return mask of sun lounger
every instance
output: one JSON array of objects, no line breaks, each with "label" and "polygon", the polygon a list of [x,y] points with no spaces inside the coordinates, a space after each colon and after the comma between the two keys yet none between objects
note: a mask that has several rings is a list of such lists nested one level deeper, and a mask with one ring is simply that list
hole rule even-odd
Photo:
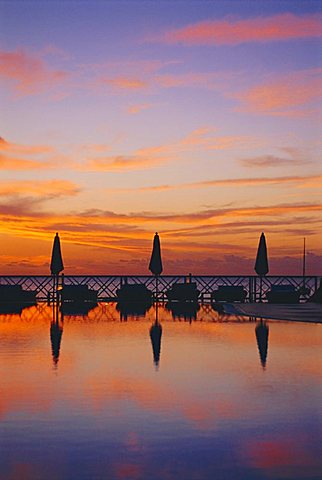
[{"label": "sun lounger", "polygon": [[192,282],[193,283],[177,283],[173,284],[171,288],[166,292],[167,297],[170,302],[174,301],[183,302],[198,302],[199,291],[197,288],[196,283]]},{"label": "sun lounger", "polygon": [[97,291],[89,289],[87,285],[64,285],[62,289],[60,290],[60,294],[62,302],[97,302]]},{"label": "sun lounger", "polygon": [[0,303],[16,303],[29,304],[31,305],[36,303],[36,296],[37,292],[32,290],[32,291],[23,290],[22,285],[0,285]]},{"label": "sun lounger", "polygon": [[300,295],[300,291],[297,290],[295,286],[287,284],[282,284],[278,285],[272,285],[271,290],[266,293],[266,296],[268,303],[272,303],[289,304],[299,303]]},{"label": "sun lounger", "polygon": [[117,301],[122,303],[143,302],[152,302],[152,291],[148,289],[145,285],[141,284],[125,284],[120,287],[117,291]]},{"label": "sun lounger", "polygon": [[222,285],[216,290],[211,293],[211,302],[244,302],[247,295],[247,291],[241,286],[232,286]]}]

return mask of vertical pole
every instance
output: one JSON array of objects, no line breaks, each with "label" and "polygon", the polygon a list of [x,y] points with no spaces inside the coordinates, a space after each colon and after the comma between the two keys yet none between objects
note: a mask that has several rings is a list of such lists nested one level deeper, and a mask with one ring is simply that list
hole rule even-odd
[{"label": "vertical pole", "polygon": [[249,277],[248,288],[249,293],[248,298],[250,304],[252,301],[252,277]]},{"label": "vertical pole", "polygon": [[304,236],[303,251],[303,281],[306,273],[306,240]]},{"label": "vertical pole", "polygon": [[303,243],[303,263],[302,267],[303,283],[303,295],[305,295],[305,284],[306,266],[306,240],[304,236]]},{"label": "vertical pole", "polygon": [[262,303],[262,276],[260,276],[260,303]]},{"label": "vertical pole", "polygon": [[158,324],[158,301],[156,301],[156,319],[155,323]]}]

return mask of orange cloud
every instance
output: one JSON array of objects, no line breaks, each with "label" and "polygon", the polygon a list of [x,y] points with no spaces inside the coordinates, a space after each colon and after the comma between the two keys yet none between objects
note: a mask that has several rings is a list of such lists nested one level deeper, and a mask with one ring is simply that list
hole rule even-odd
[{"label": "orange cloud", "polygon": [[91,160],[90,161],[85,168],[96,171],[113,171],[134,170],[147,168],[151,168],[152,166],[156,166],[168,160],[168,159],[160,157],[147,157],[136,155],[128,157],[124,156],[116,156],[96,158]]},{"label": "orange cloud", "polygon": [[139,90],[144,89],[148,87],[148,83],[138,78],[121,76],[122,77],[109,78],[105,77],[100,79],[99,82],[100,84],[109,85],[116,88],[116,89],[125,90]]},{"label": "orange cloud", "polygon": [[4,151],[10,153],[28,155],[43,154],[52,153],[54,152],[54,148],[50,146],[42,145],[28,146],[30,145],[20,145],[6,141],[6,140],[0,137],[0,151]]},{"label": "orange cloud", "polygon": [[15,93],[20,96],[37,94],[52,88],[61,84],[68,76],[67,72],[59,70],[53,70],[45,63],[43,59],[35,55],[29,53],[22,49],[14,51],[0,51],[0,78],[8,82]]},{"label": "orange cloud", "polygon": [[167,43],[179,43],[189,45],[235,45],[247,42],[267,42],[318,37],[322,36],[321,19],[321,14],[296,15],[291,13],[285,13],[267,17],[257,17],[248,19],[236,20],[231,19],[214,21],[206,21],[189,25],[180,29],[176,29],[166,32],[161,40]]},{"label": "orange cloud", "polygon": [[86,170],[88,169],[96,171],[113,171],[132,170],[149,168],[168,162],[174,158],[169,155],[164,155],[170,150],[170,146],[157,146],[155,147],[147,147],[136,150],[133,155],[127,156],[120,155],[116,156],[99,157],[91,159],[88,162],[83,168]]},{"label": "orange cloud", "polygon": [[32,170],[45,169],[54,165],[49,162],[45,162],[38,160],[32,160],[15,157],[13,157],[6,155],[0,154],[0,170]]},{"label": "orange cloud", "polygon": [[146,104],[142,104],[132,105],[128,108],[128,113],[131,114],[137,114],[144,110],[148,109],[152,107],[152,104],[144,103]]},{"label": "orange cloud", "polygon": [[64,180],[44,180],[22,181],[4,182],[0,182],[0,196],[23,195],[32,195],[45,197],[70,196],[76,195],[80,190],[78,186],[72,182]]},{"label": "orange cloud", "polygon": [[141,148],[137,149],[130,155],[118,155],[102,157],[90,158],[83,166],[79,167],[83,170],[112,171],[133,170],[137,169],[150,168],[172,161],[177,161],[183,158],[183,153],[197,151],[226,150],[238,147],[240,149],[257,141],[253,138],[248,136],[220,136],[213,133],[217,130],[212,127],[202,127],[191,132],[191,133],[175,142],[167,144]]},{"label": "orange cloud", "polygon": [[274,82],[264,84],[253,87],[246,91],[234,95],[234,97],[241,101],[242,105],[238,110],[271,115],[288,115],[292,116],[305,115],[308,110],[302,110],[305,105],[322,97],[322,86],[321,69],[306,70],[308,71],[297,72],[281,77]]},{"label": "orange cloud", "polygon": [[[9,142],[0,137],[0,170],[34,170],[50,168],[56,166],[56,162],[48,159],[48,155],[54,153],[55,151],[53,147],[45,145],[21,145]],[[31,155],[36,156],[40,155],[45,156],[45,160],[24,158],[16,155],[20,155],[27,156]]]},{"label": "orange cloud", "polygon": [[[159,192],[173,190],[188,189],[223,186],[221,187],[232,186],[254,186],[263,185],[296,184],[299,186],[308,188],[321,186],[322,182],[322,175],[313,175],[309,176],[296,176],[270,177],[241,178],[233,179],[216,179],[197,182],[178,184],[168,184],[153,186],[133,188],[129,189],[116,188],[112,191],[119,192],[132,192],[136,191],[141,192]],[[262,157],[264,162],[266,157]],[[254,160],[256,165],[256,157]],[[260,166],[263,166],[260,162]]]},{"label": "orange cloud", "polygon": [[245,144],[249,145],[250,141],[254,141],[251,137],[243,136],[236,136],[232,135],[224,136],[220,136],[216,135],[217,129],[212,127],[202,127],[193,131],[181,140],[179,145],[184,148],[191,150],[193,148],[201,149],[206,150],[224,150],[237,147],[241,148]]}]

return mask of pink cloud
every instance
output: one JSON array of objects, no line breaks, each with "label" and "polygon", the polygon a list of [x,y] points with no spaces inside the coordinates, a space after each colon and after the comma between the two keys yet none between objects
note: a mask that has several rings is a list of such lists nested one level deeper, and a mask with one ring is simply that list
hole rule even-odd
[{"label": "pink cloud", "polygon": [[313,69],[308,71],[297,72],[281,77],[275,81],[255,86],[243,92],[234,95],[234,97],[241,101],[242,105],[238,110],[263,114],[293,116],[305,115],[309,110],[302,110],[308,103],[318,101],[322,96],[322,79],[321,77],[322,69]]},{"label": "pink cloud", "polygon": [[11,87],[18,96],[33,95],[53,88],[61,84],[68,76],[67,72],[60,70],[51,69],[41,57],[29,53],[22,49],[13,51],[0,51],[0,78],[8,82]]},{"label": "pink cloud", "polygon": [[284,474],[284,476],[288,477],[290,473],[294,472],[294,468],[300,469],[300,471],[304,468],[316,467],[317,463],[313,453],[309,450],[307,439],[303,449],[303,441],[299,442],[297,438],[291,438],[286,435],[274,438],[260,439],[250,442],[243,447],[243,453],[246,457],[251,465],[262,470],[279,470],[279,474]]},{"label": "pink cloud", "polygon": [[310,14],[301,16],[289,13],[285,13],[268,17],[259,17],[247,19],[236,20],[231,18],[224,20],[199,22],[182,28],[166,32],[162,39],[167,43],[180,43],[190,45],[235,45],[247,42],[266,42],[319,37],[322,35],[321,21],[321,16],[316,14]]},{"label": "pink cloud", "polygon": [[120,76],[121,77],[110,78],[106,77],[99,79],[99,83],[103,85],[109,85],[117,89],[124,90],[140,90],[145,89],[148,87],[148,83],[146,81],[139,78],[138,77]]},{"label": "pink cloud", "polygon": [[132,105],[128,107],[128,113],[131,114],[137,114],[144,110],[148,109],[152,107],[152,104],[144,103],[145,104],[140,104]]}]

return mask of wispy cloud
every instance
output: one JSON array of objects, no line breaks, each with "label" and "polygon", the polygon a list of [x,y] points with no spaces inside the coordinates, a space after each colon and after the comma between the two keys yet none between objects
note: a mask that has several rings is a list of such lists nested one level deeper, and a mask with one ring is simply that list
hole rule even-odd
[{"label": "wispy cloud", "polygon": [[138,170],[145,168],[151,168],[173,161],[183,160],[185,153],[189,153],[216,150],[228,150],[237,147],[241,149],[254,143],[256,140],[248,136],[222,136],[217,134],[217,129],[207,126],[195,130],[173,143],[140,148],[136,150],[130,155],[114,155],[90,158],[80,168],[84,170],[105,171]]},{"label": "wispy cloud", "polygon": [[106,85],[111,86],[116,89],[119,89],[123,91],[132,91],[145,89],[149,86],[148,82],[138,77],[123,76],[121,77],[103,77],[98,80],[99,85]]},{"label": "wispy cloud", "polygon": [[[0,137],[0,170],[32,170],[52,168],[56,163],[48,156],[52,154],[56,151],[53,147],[44,145],[21,145],[9,142]],[[24,158],[24,156],[29,156],[31,155],[37,158]],[[40,158],[36,157],[40,156]]]},{"label": "wispy cloud", "polygon": [[51,168],[55,165],[49,162],[45,162],[38,160],[33,160],[16,157],[0,154],[0,170],[34,170]]},{"label": "wispy cloud", "polygon": [[145,110],[150,109],[153,105],[149,103],[142,103],[144,104],[140,104],[130,105],[127,110],[129,114],[137,114]]},{"label": "wispy cloud", "polygon": [[236,45],[248,42],[268,42],[319,37],[322,35],[321,20],[321,14],[296,15],[291,13],[285,13],[264,17],[264,16],[245,19],[228,18],[223,20],[212,20],[195,23],[182,28],[174,29],[167,32],[156,40],[162,41],[168,43],[180,43],[184,45]]},{"label": "wispy cloud", "polygon": [[0,78],[9,83],[14,93],[18,96],[23,96],[37,94],[50,90],[54,87],[58,86],[67,79],[68,75],[67,71],[51,69],[41,56],[28,52],[24,49],[18,49],[14,51],[0,51]]},{"label": "wispy cloud", "polygon": [[[156,227],[161,232],[164,254],[166,259],[167,271],[175,273],[191,271],[195,273],[206,273],[214,266],[223,273],[235,273],[237,263],[240,267],[249,263],[250,240],[254,243],[254,253],[257,247],[258,233],[265,226],[271,235],[287,235],[290,241],[287,247],[288,254],[298,254],[298,236],[303,234],[315,236],[320,231],[322,203],[301,203],[262,205],[251,207],[223,207],[183,213],[134,212],[127,214],[97,209],[90,209],[85,211],[60,213],[43,210],[43,197],[37,195],[33,198],[12,198],[10,203],[0,203],[0,228],[2,232],[15,237],[16,242],[37,239],[51,241],[53,232],[60,231],[64,242],[73,245],[73,252],[80,252],[79,248],[87,247],[86,262],[79,259],[80,268],[88,273],[89,258],[92,258],[95,272],[102,273],[101,266],[109,265],[113,273],[139,273],[151,250],[151,240]],[[285,248],[278,243],[274,250],[285,257]],[[237,261],[242,255],[241,262]],[[19,271],[19,264],[15,269]]]},{"label": "wispy cloud", "polygon": [[143,153],[138,152],[132,156],[121,156],[123,155],[115,156],[99,157],[91,159],[83,168],[85,170],[100,171],[104,172],[113,171],[117,171],[140,170],[147,168],[151,168],[167,162],[171,160],[171,157],[168,157],[156,155],[148,155],[148,156]]},{"label": "wispy cloud", "polygon": [[265,155],[253,157],[245,158],[241,159],[240,162],[243,166],[250,167],[257,167],[261,168],[274,167],[282,167],[287,166],[291,167],[305,165],[311,163],[311,160],[307,158],[307,156],[297,149],[291,148],[281,148],[281,150],[288,155],[287,156],[273,155]]},{"label": "wispy cloud", "polygon": [[186,189],[193,189],[211,187],[225,187],[238,186],[242,187],[249,186],[280,185],[293,184],[302,187],[310,188],[313,187],[320,187],[322,184],[322,173],[321,175],[299,176],[266,177],[259,177],[227,179],[215,179],[196,182],[172,184],[165,184],[152,186],[131,188],[116,188],[108,191],[120,192],[122,193],[138,191],[139,192],[157,192]]},{"label": "wispy cloud", "polygon": [[248,90],[232,95],[242,103],[238,110],[247,112],[277,116],[302,116],[315,110],[316,106],[310,104],[314,101],[318,101],[322,96],[322,69],[310,69],[281,76],[274,81],[260,84],[253,87]]},{"label": "wispy cloud", "polygon": [[51,180],[36,180],[28,181],[24,180],[18,181],[0,182],[0,196],[6,196],[29,195],[50,198],[62,196],[72,196],[77,195],[80,191],[80,187],[74,183],[69,181],[53,179]]},{"label": "wispy cloud", "polygon": [[32,146],[28,145],[21,145],[9,142],[4,139],[0,136],[0,151],[4,151],[8,153],[21,154],[26,155],[45,154],[54,152],[54,148],[50,146],[46,145],[36,145]]}]

